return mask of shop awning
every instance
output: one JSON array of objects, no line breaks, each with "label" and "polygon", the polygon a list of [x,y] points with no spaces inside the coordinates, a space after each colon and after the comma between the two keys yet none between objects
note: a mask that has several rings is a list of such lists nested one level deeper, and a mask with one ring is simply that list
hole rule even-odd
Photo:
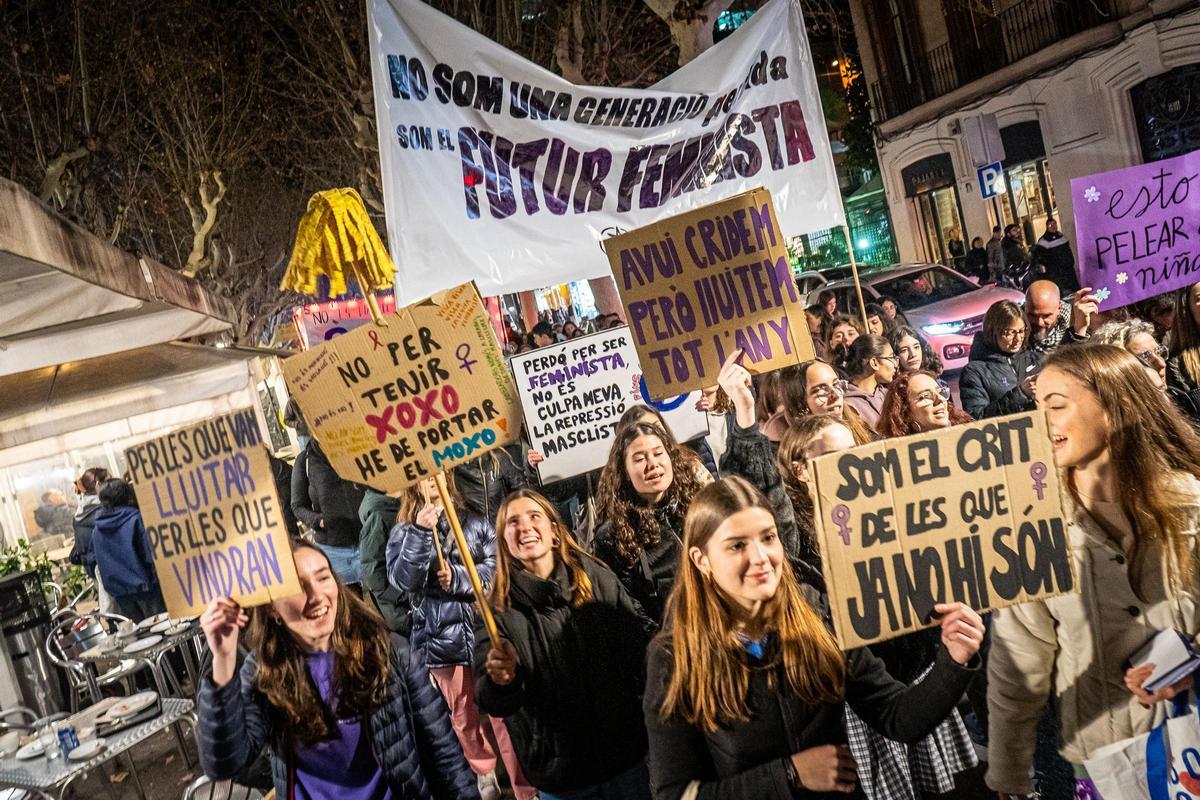
[{"label": "shop awning", "polygon": [[253,374],[249,362],[258,356],[274,354],[270,351],[235,348],[216,348],[177,343],[166,343],[0,377],[0,466],[15,464],[46,453],[77,449],[183,423],[181,418],[195,416],[186,408],[238,393],[241,407],[251,403]]},{"label": "shop awning", "polygon": [[126,253],[51,212],[30,193],[10,181],[0,180],[0,375],[9,375],[72,361],[80,361],[132,349],[224,330],[232,325],[237,315],[231,302],[206,290],[202,285],[161,264]]}]

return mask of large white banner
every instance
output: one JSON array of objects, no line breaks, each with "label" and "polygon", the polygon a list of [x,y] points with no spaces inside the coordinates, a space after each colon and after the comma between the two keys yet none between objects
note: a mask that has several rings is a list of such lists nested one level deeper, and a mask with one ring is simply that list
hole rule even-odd
[{"label": "large white banner", "polygon": [[701,392],[693,392],[657,401],[649,399],[641,366],[627,326],[577,338],[512,357],[510,362],[526,422],[526,428],[532,447],[546,459],[537,468],[542,482],[572,477],[604,466],[611,448],[615,424],[629,407],[642,403],[659,409],[673,435],[682,443],[709,434],[707,413],[695,410]]},{"label": "large white banner", "polygon": [[771,0],[734,34],[647,90],[578,86],[528,61],[417,0],[370,0],[372,66],[389,244],[397,269],[396,299],[402,306],[444,288],[474,279],[484,296],[609,275],[602,239],[760,186],[769,189],[786,236],[843,224],[844,217],[810,51],[798,1]]}]

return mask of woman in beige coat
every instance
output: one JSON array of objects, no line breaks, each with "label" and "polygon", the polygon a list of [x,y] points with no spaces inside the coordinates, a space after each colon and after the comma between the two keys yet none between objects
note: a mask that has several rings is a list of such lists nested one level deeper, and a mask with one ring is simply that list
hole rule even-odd
[{"label": "woman in beige coat", "polygon": [[989,786],[1003,795],[1027,795],[1034,791],[1031,777],[1037,723],[1053,692],[1061,726],[1059,736],[1062,755],[1076,768],[1077,797],[1099,797],[1081,765],[1100,747],[1146,731],[1165,716],[1164,699],[1187,687],[1179,684],[1149,696],[1141,687],[1147,672],[1125,672],[1129,658],[1160,629],[1173,628],[1194,638],[1200,629],[1195,543],[1200,514],[1200,439],[1151,382],[1139,361],[1123,349],[1107,345],[1064,347],[1048,359],[1035,385],[1039,408],[1046,410],[1057,464],[1063,479],[1069,540],[1079,591],[995,612],[989,666]]}]

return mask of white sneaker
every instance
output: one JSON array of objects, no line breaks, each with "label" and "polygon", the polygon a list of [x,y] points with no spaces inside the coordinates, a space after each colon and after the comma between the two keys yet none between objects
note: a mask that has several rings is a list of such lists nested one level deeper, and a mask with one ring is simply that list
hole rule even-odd
[{"label": "white sneaker", "polygon": [[486,774],[477,776],[477,785],[482,800],[501,800],[502,793],[494,770]]}]

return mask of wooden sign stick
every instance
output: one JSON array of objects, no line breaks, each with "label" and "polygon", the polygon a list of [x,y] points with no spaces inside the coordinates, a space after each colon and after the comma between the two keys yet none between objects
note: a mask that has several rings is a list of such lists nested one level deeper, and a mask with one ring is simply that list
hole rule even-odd
[{"label": "wooden sign stick", "polygon": [[[436,555],[439,565],[439,571],[444,571],[447,567],[437,529],[438,525],[435,523],[432,535]],[[430,499],[426,490],[422,486],[422,491],[426,505],[431,505]]]},{"label": "wooden sign stick", "polygon": [[451,501],[445,473],[440,471],[435,477],[439,493],[442,499],[449,522],[471,582],[473,590],[480,607],[481,613],[493,647],[498,647],[500,637],[480,579],[454,507]]}]

